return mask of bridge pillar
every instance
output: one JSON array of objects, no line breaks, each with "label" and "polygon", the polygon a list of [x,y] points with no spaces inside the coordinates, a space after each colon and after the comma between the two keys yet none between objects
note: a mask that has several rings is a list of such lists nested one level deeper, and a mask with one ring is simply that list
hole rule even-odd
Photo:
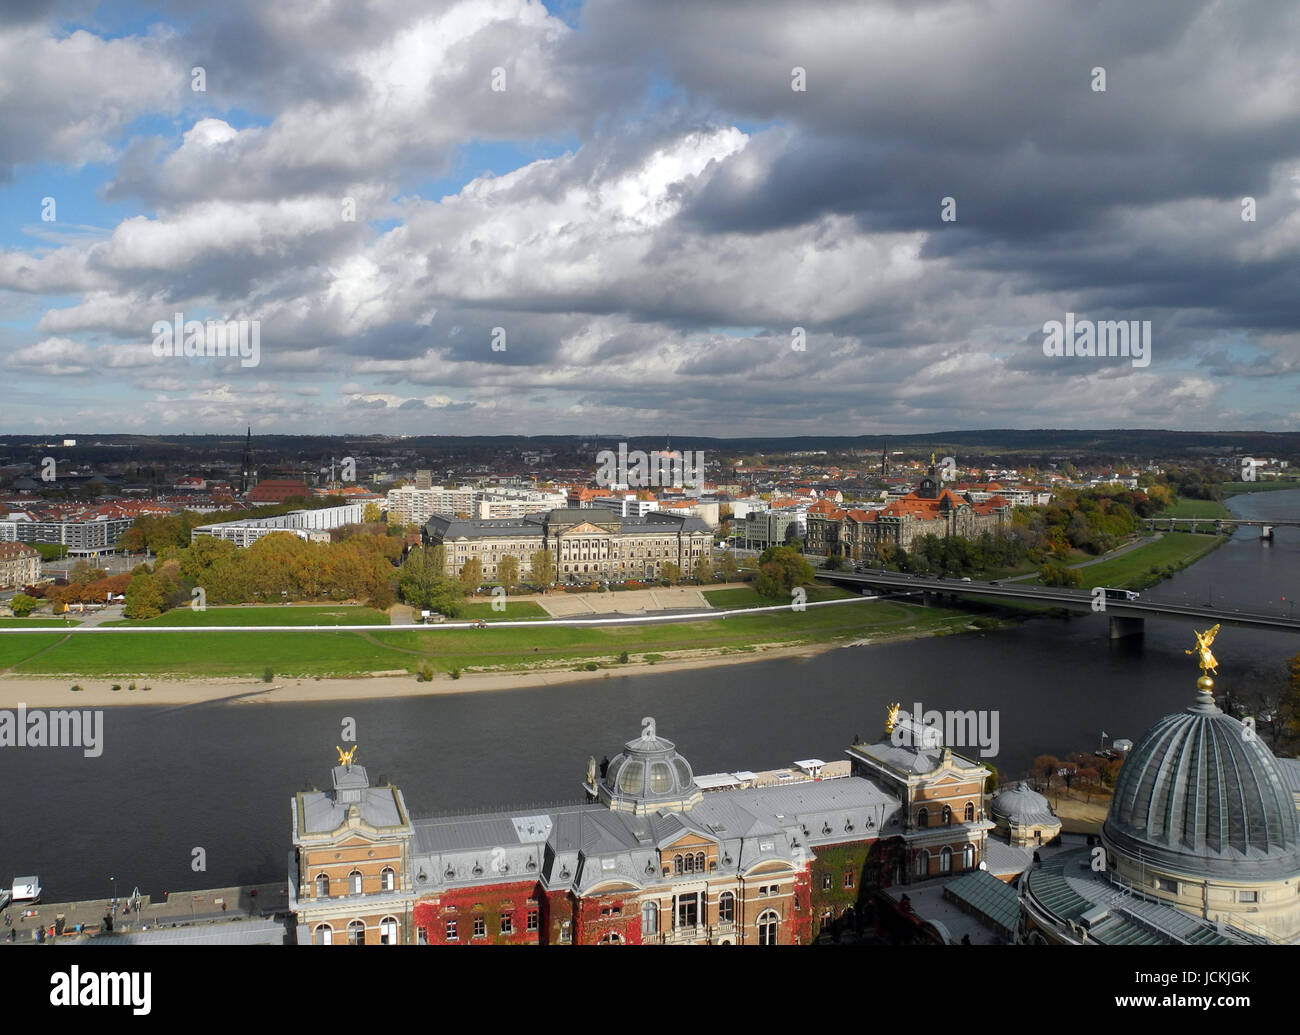
[{"label": "bridge pillar", "polygon": [[1144,619],[1140,618],[1117,616],[1110,616],[1109,621],[1109,636],[1112,640],[1135,636],[1142,636],[1144,632]]},{"label": "bridge pillar", "polygon": [[1265,524],[1261,526],[1261,530],[1260,539],[1272,541],[1274,538],[1274,526]]}]

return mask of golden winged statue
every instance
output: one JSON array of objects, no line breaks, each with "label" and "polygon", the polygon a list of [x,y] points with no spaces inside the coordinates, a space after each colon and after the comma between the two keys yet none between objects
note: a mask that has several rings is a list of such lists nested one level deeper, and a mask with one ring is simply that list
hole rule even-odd
[{"label": "golden winged statue", "polygon": [[1210,648],[1216,637],[1221,625],[1216,623],[1213,627],[1203,632],[1194,631],[1197,643],[1197,648],[1185,650],[1185,654],[1191,655],[1195,654],[1199,655],[1199,662],[1203,677],[1212,673],[1217,674],[1217,661],[1212,653]]},{"label": "golden winged statue", "polygon": [[900,702],[891,702],[887,707],[887,716],[885,726],[885,734],[891,734],[897,722],[897,717],[899,713],[901,706]]},{"label": "golden winged statue", "polygon": [[357,750],[356,744],[349,750],[345,752],[342,748],[336,745],[339,757],[339,765],[349,768],[352,764]]}]

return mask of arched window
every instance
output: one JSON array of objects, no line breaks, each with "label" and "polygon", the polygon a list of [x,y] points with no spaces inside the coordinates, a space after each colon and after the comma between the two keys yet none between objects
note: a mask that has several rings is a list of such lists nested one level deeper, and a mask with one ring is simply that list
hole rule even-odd
[{"label": "arched window", "polygon": [[776,945],[779,922],[779,915],[773,910],[767,910],[759,916],[758,921],[759,945]]},{"label": "arched window", "polygon": [[645,902],[642,908],[642,935],[655,935],[658,931],[658,908],[656,904],[652,902]]},{"label": "arched window", "polygon": [[682,855],[679,854],[674,856],[674,873],[680,874],[684,872]]},{"label": "arched window", "polygon": [[365,935],[365,925],[363,921],[359,920],[354,920],[348,923],[348,945],[364,945],[366,940]]},{"label": "arched window", "polygon": [[689,873],[694,872],[694,863],[695,859],[694,855],[687,853],[684,858],[684,872]]},{"label": "arched window", "polygon": [[952,869],[952,848],[945,846],[941,849],[940,856],[940,872],[944,874],[950,873]]},{"label": "arched window", "polygon": [[972,802],[968,802],[965,806],[964,817],[964,821],[968,823],[973,822],[975,814],[974,806]]},{"label": "arched window", "polygon": [[611,931],[600,938],[598,944],[623,944],[623,937],[617,932]]},{"label": "arched window", "polygon": [[704,872],[706,867],[706,859],[705,854],[701,852],[696,854],[696,868],[697,872]]},{"label": "arched window", "polygon": [[974,868],[975,864],[975,848],[973,844],[967,843],[963,849],[963,868],[968,870]]},{"label": "arched window", "polygon": [[922,806],[917,813],[917,828],[923,828],[928,827],[928,810]]},{"label": "arched window", "polygon": [[381,873],[381,888],[385,891],[393,891],[395,888],[395,871],[390,867],[385,867]]},{"label": "arched window", "polygon": [[349,874],[350,890],[350,894],[362,894],[362,873],[358,870],[354,870]]},{"label": "arched window", "polygon": [[721,894],[719,898],[719,923],[734,923],[735,915],[735,897],[733,893],[729,891]]},{"label": "arched window", "polygon": [[315,897],[320,898],[324,898],[329,897],[329,876],[323,873],[318,875],[315,881]]},{"label": "arched window", "polygon": [[930,865],[930,852],[927,850],[923,850],[916,856],[916,875],[919,877],[924,877],[929,875]]},{"label": "arched window", "polygon": [[398,940],[398,922],[396,918],[392,916],[385,916],[380,923],[380,945],[396,945]]},{"label": "arched window", "polygon": [[318,945],[328,945],[332,944],[332,927],[328,924],[320,924],[314,929],[313,936],[313,944]]},{"label": "arched window", "polygon": [[950,806],[945,804],[942,813],[942,821],[944,825],[950,825],[952,821],[952,810]]}]

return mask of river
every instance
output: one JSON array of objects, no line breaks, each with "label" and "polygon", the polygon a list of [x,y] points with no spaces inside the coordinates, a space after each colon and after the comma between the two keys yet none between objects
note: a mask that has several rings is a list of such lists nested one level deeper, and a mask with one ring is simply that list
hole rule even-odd
[{"label": "river", "polygon": [[[72,750],[0,750],[0,881],[17,874],[39,873],[48,900],[97,897],[139,886],[145,894],[284,879],[291,839],[291,795],[308,784],[326,785],[345,717],[357,720],[358,761],[402,788],[412,814],[577,798],[588,756],[614,755],[650,714],[700,773],[777,767],[804,758],[838,759],[856,735],[879,737],[887,701],[920,702],[928,709],[985,709],[997,712],[1000,752],[989,760],[1006,776],[1021,772],[1035,755],[1096,748],[1102,733],[1136,740],[1157,717],[1191,702],[1198,670],[1183,652],[1194,642],[1187,622],[1149,621],[1141,643],[1108,641],[1104,615],[1046,619],[995,632],[833,650],[812,658],[770,660],[691,672],[637,674],[563,686],[346,704],[274,705],[202,705],[173,710],[132,707],[105,709],[103,756],[89,759]],[[1300,596],[1300,528],[1279,528],[1272,544],[1245,527],[1227,544],[1143,595],[1258,610],[1287,608],[1280,598]],[[1300,635],[1225,628],[1215,644],[1220,687],[1281,681],[1287,658],[1300,651]],[[1300,490],[1237,496],[1228,505],[1241,518],[1300,516]],[[195,847],[206,852],[206,871],[192,870]]]}]

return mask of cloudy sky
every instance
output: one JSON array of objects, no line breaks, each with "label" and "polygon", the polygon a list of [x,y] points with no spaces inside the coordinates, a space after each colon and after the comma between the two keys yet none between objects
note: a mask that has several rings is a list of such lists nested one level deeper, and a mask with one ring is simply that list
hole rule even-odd
[{"label": "cloudy sky", "polygon": [[[497,433],[856,434],[998,427],[1140,427],[1296,430],[1300,402],[1300,5],[1243,0],[849,0],[462,0],[221,0],[150,4],[5,0],[0,26],[0,432],[212,432]],[[1151,321],[1150,360],[1044,355],[1045,322]],[[256,361],[161,355],[155,323],[247,319],[260,341]]]}]

